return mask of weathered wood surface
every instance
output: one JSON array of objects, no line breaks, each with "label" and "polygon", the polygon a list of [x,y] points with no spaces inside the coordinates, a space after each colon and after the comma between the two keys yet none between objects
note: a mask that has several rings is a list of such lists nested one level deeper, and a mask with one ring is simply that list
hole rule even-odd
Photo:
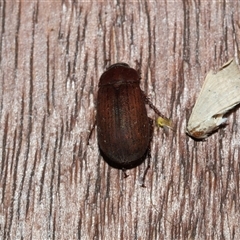
[{"label": "weathered wood surface", "polygon": [[[228,120],[229,124],[203,142],[195,142],[185,134],[186,123],[207,72],[211,69],[216,69],[233,56],[237,57],[239,52],[240,34],[240,1],[94,1],[13,1],[1,0],[0,5],[0,171],[0,239],[186,239],[240,239],[239,163],[240,155],[240,113],[239,109],[231,114]],[[141,178],[147,165],[147,161],[139,167],[128,171],[129,177],[125,179],[122,172],[107,165],[99,154],[95,129],[87,146],[87,140],[94,123],[97,86],[99,78],[108,65],[119,61],[126,62],[134,68],[140,61],[142,78],[142,88],[153,102],[166,115],[172,118],[175,124],[176,131],[166,135],[162,129],[155,128],[152,144],[152,152],[151,167],[147,174],[145,182],[146,188],[141,188]],[[155,114],[149,109],[149,116],[156,118]]]}]

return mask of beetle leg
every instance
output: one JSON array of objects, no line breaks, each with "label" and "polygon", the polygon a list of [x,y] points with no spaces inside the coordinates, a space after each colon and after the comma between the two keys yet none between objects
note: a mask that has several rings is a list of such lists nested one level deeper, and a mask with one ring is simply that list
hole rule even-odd
[{"label": "beetle leg", "polygon": [[145,178],[150,167],[151,157],[151,147],[150,145],[152,140],[153,134],[153,120],[150,118],[148,118],[149,120],[150,137],[149,145],[147,151],[146,156],[147,154],[148,161],[147,166],[144,172],[142,180],[142,184],[141,187],[146,187],[145,183],[144,185],[145,179]]},{"label": "beetle leg", "polygon": [[144,99],[145,99],[145,103],[149,105],[151,109],[152,108],[156,114],[165,119],[169,119],[163,115],[153,104],[150,100],[141,89]]},{"label": "beetle leg", "polygon": [[94,128],[95,130],[96,122],[96,118],[93,125],[93,126],[90,131],[90,133],[87,140],[87,145],[89,145],[89,141],[92,135]]},{"label": "beetle leg", "polygon": [[141,80],[141,62],[137,60],[135,60],[136,66],[136,70]]},{"label": "beetle leg", "polygon": [[150,150],[151,150],[150,147],[150,145],[147,151],[147,156],[148,160],[147,167],[144,172],[142,180],[142,185],[140,186],[146,188],[146,185],[144,184],[147,173],[150,168],[151,155]]},{"label": "beetle leg", "polygon": [[128,171],[124,168],[122,168],[122,171],[124,175],[124,178],[126,178],[130,175],[127,175],[126,171]]}]

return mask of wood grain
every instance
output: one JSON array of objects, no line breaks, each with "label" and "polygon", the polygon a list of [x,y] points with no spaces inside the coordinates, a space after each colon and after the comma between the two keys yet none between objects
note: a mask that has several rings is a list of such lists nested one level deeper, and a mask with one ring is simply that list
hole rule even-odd
[{"label": "wood grain", "polygon": [[[0,239],[163,239],[240,239],[239,189],[240,147],[240,113],[239,108],[229,116],[227,126],[202,142],[196,142],[184,134],[186,124],[207,72],[211,69],[216,69],[232,57],[238,57],[240,37],[240,1],[234,1],[105,1],[13,1],[1,0],[0,5],[0,198]],[[96,136],[96,127],[88,143],[89,135],[95,120],[95,104],[99,77],[109,65],[118,62],[125,62],[135,68],[140,65],[142,81],[140,86],[163,114],[172,118],[176,129],[167,134],[161,129],[155,128],[151,149],[151,167],[147,174],[145,181],[146,188],[141,188],[141,180],[147,165],[147,160],[141,166],[128,171],[129,177],[125,179],[122,172],[107,165],[99,154]],[[156,119],[154,112],[148,109],[149,116]]]}]

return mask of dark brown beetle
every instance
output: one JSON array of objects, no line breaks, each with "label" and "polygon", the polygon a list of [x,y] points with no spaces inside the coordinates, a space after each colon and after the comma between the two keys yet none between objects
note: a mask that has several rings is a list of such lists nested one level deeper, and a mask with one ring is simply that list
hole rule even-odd
[{"label": "dark brown beetle", "polygon": [[97,102],[97,122],[98,142],[101,154],[107,163],[113,167],[121,169],[127,169],[135,167],[142,163],[148,152],[153,132],[152,120],[148,118],[145,103],[148,103],[161,117],[161,113],[150,103],[143,92],[140,88],[140,77],[138,72],[125,63],[117,63],[110,66],[102,75],[99,82],[99,86]]}]

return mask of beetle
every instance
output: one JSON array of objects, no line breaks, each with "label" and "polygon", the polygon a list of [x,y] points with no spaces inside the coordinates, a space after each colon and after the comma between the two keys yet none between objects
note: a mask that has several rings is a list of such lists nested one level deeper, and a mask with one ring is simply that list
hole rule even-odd
[{"label": "beetle", "polygon": [[163,116],[150,102],[140,87],[140,76],[138,72],[125,63],[117,63],[112,65],[101,75],[98,86],[97,107],[97,115],[96,119],[97,129],[97,135],[100,152],[106,162],[112,167],[120,169],[128,169],[136,167],[142,163],[150,151],[150,144],[153,133],[153,120],[147,116],[146,103],[156,112],[161,116]]}]

